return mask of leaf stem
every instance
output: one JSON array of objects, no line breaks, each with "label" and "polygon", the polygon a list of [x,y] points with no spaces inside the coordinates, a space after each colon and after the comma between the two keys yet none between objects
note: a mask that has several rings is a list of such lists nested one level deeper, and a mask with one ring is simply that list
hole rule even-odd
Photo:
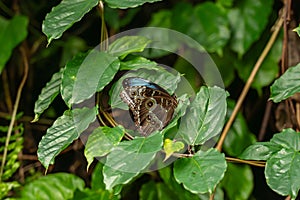
[{"label": "leaf stem", "polygon": [[260,67],[267,55],[275,41],[282,25],[283,23],[283,19],[279,18],[276,23],[274,27],[274,31],[271,36],[268,42],[260,56],[257,61],[245,85],[240,96],[232,113],[223,131],[217,144],[216,149],[220,151],[222,150],[222,146],[226,136],[230,128],[234,121],[237,114],[240,109],[243,102],[247,94],[256,75]]},{"label": "leaf stem", "polygon": [[21,82],[17,91],[16,99],[15,101],[11,119],[9,127],[6,138],[5,144],[2,161],[1,163],[0,174],[0,182],[2,181],[2,177],[6,160],[8,151],[8,147],[11,135],[15,121],[19,104],[21,96],[22,91],[27,79],[29,67],[29,64],[28,59],[24,45],[24,43],[20,48],[21,54],[23,59],[24,69],[24,73]]}]

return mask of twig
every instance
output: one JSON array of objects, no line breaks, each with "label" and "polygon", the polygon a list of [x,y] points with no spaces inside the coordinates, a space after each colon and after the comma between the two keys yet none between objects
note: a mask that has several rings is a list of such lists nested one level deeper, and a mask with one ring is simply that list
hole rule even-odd
[{"label": "twig", "polygon": [[265,113],[264,114],[262,123],[258,137],[258,141],[262,141],[265,135],[266,129],[270,116],[271,109],[272,107],[272,103],[273,105],[272,101],[268,101],[266,105]]},{"label": "twig", "polygon": [[23,45],[20,48],[21,54],[23,59],[24,69],[24,73],[21,82],[17,91],[16,99],[15,101],[11,119],[5,143],[5,149],[4,147],[3,157],[0,170],[0,182],[2,181],[2,177],[4,169],[6,159],[8,150],[8,147],[11,135],[15,121],[18,108],[21,96],[22,91],[24,86],[27,79],[29,67],[28,60],[28,58],[26,54],[26,51]]},{"label": "twig", "polygon": [[230,162],[242,163],[251,165],[259,167],[265,167],[265,162],[263,161],[258,161],[248,160],[244,160],[236,158],[226,157],[226,160]]},{"label": "twig", "polygon": [[5,99],[6,104],[8,112],[11,113],[13,109],[11,108],[13,107],[12,104],[11,96],[9,88],[9,83],[7,74],[7,70],[5,68],[2,73],[3,84],[3,88]]},{"label": "twig", "polygon": [[279,32],[283,22],[281,18],[276,22],[275,29],[268,42],[259,58],[256,63],[244,87],[242,92],[230,117],[223,131],[217,144],[216,149],[220,151],[222,150],[222,146],[226,136],[243,102],[248,92],[253,81],[255,76],[264,60],[271,48],[274,43]]}]

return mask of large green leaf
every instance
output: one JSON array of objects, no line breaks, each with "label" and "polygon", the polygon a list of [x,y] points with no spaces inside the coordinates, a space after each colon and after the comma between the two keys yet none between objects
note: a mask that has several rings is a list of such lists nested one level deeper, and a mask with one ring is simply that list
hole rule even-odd
[{"label": "large green leaf", "polygon": [[87,168],[89,167],[92,162],[94,157],[100,157],[104,156],[110,152],[113,147],[118,145],[122,138],[124,134],[124,129],[118,126],[113,128],[107,127],[99,127],[95,129],[89,137],[85,147],[85,157],[87,158],[88,164]]},{"label": "large green leaf", "polygon": [[90,52],[83,62],[78,70],[76,77],[73,78],[77,80],[74,83],[72,94],[72,97],[69,102],[71,103],[80,103],[85,100],[91,97],[97,92],[101,91],[114,77],[118,70],[120,65],[120,63],[118,59],[104,52],[100,52],[95,50]]},{"label": "large green leaf", "polygon": [[[300,177],[299,173],[300,165],[300,152],[292,149],[283,149],[274,155],[267,161],[265,169],[265,175],[267,183],[271,189],[284,196],[290,195],[292,199],[296,199],[297,195],[300,188]],[[300,136],[300,133],[297,133],[298,137]]]},{"label": "large green leaf", "polygon": [[300,78],[299,80],[300,74],[300,64],[297,65],[289,68],[282,76],[277,79],[271,87],[271,92],[270,99],[277,103],[283,100],[288,98],[298,92],[300,92]]},{"label": "large green leaf", "polygon": [[163,135],[157,132],[147,137],[137,137],[130,141],[125,141],[121,142],[118,146],[114,147],[110,153],[107,157],[105,165],[103,169],[104,176],[104,180],[107,189],[110,189],[117,185],[122,184],[126,184],[148,166],[150,162],[154,159],[156,153],[162,149],[163,141]]},{"label": "large green leaf", "polygon": [[132,58],[126,61],[122,61],[120,66],[120,70],[137,70],[142,68],[149,69],[154,69],[154,68],[158,70],[161,69],[156,62],[149,60],[143,57],[137,56],[135,57],[130,57]]},{"label": "large green leaf", "polygon": [[273,1],[258,0],[254,2],[255,1],[249,0],[245,0],[241,1],[238,1],[236,8],[230,10],[228,15],[230,22],[233,35],[231,39],[230,44],[231,48],[241,56],[245,53],[254,42],[258,39],[269,21],[269,16],[272,10]]},{"label": "large green leaf", "polygon": [[299,154],[300,146],[300,132],[296,132],[291,129],[285,129],[280,133],[274,135],[270,142],[263,142],[256,143],[247,148],[243,153],[241,157],[247,159],[266,159],[265,176],[268,184],[270,188],[280,194],[285,196],[290,195],[292,199],[295,199],[300,188],[300,178],[298,172],[300,168],[300,152]]},{"label": "large green leaf", "polygon": [[43,23],[42,28],[43,32],[44,32],[48,39],[48,45],[53,39],[57,39],[60,38],[65,31],[69,28],[76,22],[81,20],[81,18],[95,6],[98,4],[99,0],[62,0],[62,2],[52,9],[50,13],[48,13]]},{"label": "large green leaf", "polygon": [[14,16],[11,20],[6,20],[5,18],[1,17],[0,18],[0,28],[1,26],[0,33],[0,42],[1,46],[0,51],[0,75],[6,63],[10,57],[14,48],[22,41],[26,38],[27,34],[28,18],[24,16],[19,15],[15,16]]},{"label": "large green leaf", "polygon": [[89,109],[91,108],[84,108],[80,109],[69,110],[65,111],[63,115],[57,119],[51,127],[47,129],[47,133],[42,138],[39,144],[37,153],[40,161],[44,166],[46,168],[48,168],[49,164],[53,164],[55,156],[56,156],[76,139],[80,136],[80,135],[89,125],[91,123],[96,120],[97,109],[95,108]]},{"label": "large green leaf", "polygon": [[95,191],[98,190],[105,190],[105,185],[103,181],[103,174],[102,172],[104,164],[103,164],[100,162],[98,162],[94,168],[93,171],[91,178],[91,189]]},{"label": "large green leaf", "polygon": [[212,148],[205,152],[200,150],[193,157],[189,158],[182,158],[176,161],[174,165],[174,177],[178,183],[182,183],[184,187],[188,190],[193,193],[208,193],[212,194],[217,185],[223,178],[227,167],[224,154],[222,154],[215,149]]},{"label": "large green leaf", "polygon": [[53,75],[51,79],[42,90],[40,95],[39,95],[38,99],[35,103],[34,111],[35,115],[33,122],[38,121],[40,115],[48,108],[55,98],[59,93],[62,80],[61,81],[62,74],[64,69],[62,68],[60,71],[54,74]]},{"label": "large green leaf", "polygon": [[127,55],[131,53],[142,52],[150,42],[151,41],[147,38],[142,36],[125,36],[118,39],[111,44],[109,46],[108,53],[117,57],[121,57],[119,58],[122,59],[126,57]]},{"label": "large green leaf", "polygon": [[175,178],[174,177],[173,172],[170,166],[160,169],[159,172],[160,177],[164,182],[165,183],[164,186],[169,189],[166,191],[172,191],[172,192],[175,196],[176,197],[172,199],[184,200],[193,199],[199,199],[199,197],[195,194],[193,194],[184,188],[183,186],[176,182]]},{"label": "large green leaf", "polygon": [[118,8],[123,9],[136,7],[141,5],[145,3],[151,3],[159,1],[162,1],[160,0],[121,0],[123,1],[117,0],[104,0],[105,4],[106,2],[108,6],[112,8]]},{"label": "large green leaf", "polygon": [[202,45],[207,51],[212,52],[217,52],[222,55],[222,49],[227,43],[230,37],[230,33],[229,22],[223,9],[215,4],[211,2],[206,2],[196,6],[194,10],[195,14],[194,22],[188,33]]},{"label": "large green leaf", "polygon": [[61,87],[61,94],[63,99],[70,109],[72,105],[71,102],[71,101],[74,88],[74,84],[76,81],[77,74],[80,67],[87,55],[88,54],[78,54],[71,60],[67,63],[64,70],[62,74]]},{"label": "large green leaf", "polygon": [[219,134],[223,127],[225,119],[226,111],[226,100],[227,94],[223,89],[216,87],[209,87],[203,86],[197,94],[195,98],[192,102],[187,111],[187,114],[182,118],[181,123],[179,130],[180,135],[184,138],[187,143],[191,145],[197,145],[202,144]]},{"label": "large green leaf", "polygon": [[250,196],[254,186],[253,179],[253,175],[250,166],[237,164],[228,163],[228,167],[224,178],[221,183],[221,185],[225,190],[228,197],[228,199],[241,200],[250,199]]},{"label": "large green leaf", "polygon": [[74,193],[76,189],[83,190],[85,184],[83,180],[80,178],[72,174],[66,173],[57,173],[55,174],[50,174],[46,176],[44,176],[25,185],[21,192],[21,199],[27,200],[32,199],[50,199],[61,200],[72,199],[74,195]]}]

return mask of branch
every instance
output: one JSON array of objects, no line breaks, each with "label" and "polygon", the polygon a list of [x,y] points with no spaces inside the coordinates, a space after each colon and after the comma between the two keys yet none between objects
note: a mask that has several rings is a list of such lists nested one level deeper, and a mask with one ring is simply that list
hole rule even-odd
[{"label": "branch", "polygon": [[230,128],[233,123],[238,112],[245,98],[258,71],[260,67],[267,55],[275,41],[283,23],[283,21],[281,17],[276,23],[274,27],[275,29],[268,42],[259,58],[256,63],[244,87],[242,92],[230,117],[223,131],[217,144],[216,149],[220,151],[222,150],[222,146],[226,136]]}]

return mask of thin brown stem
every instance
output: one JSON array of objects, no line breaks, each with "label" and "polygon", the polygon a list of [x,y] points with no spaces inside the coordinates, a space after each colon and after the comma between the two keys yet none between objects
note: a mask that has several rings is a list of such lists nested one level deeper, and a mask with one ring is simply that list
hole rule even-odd
[{"label": "thin brown stem", "polygon": [[19,86],[16,97],[12,114],[11,119],[8,130],[5,143],[5,147],[3,153],[3,158],[1,163],[0,174],[0,183],[2,180],[1,176],[2,177],[6,160],[8,151],[8,147],[11,135],[16,118],[18,108],[21,96],[22,91],[27,79],[29,68],[29,64],[28,59],[24,45],[23,44],[20,48],[21,53],[23,61],[24,68],[24,72],[23,77]]},{"label": "thin brown stem", "polygon": [[281,18],[276,22],[275,29],[269,40],[262,53],[258,59],[246,83],[241,94],[231,115],[223,131],[217,144],[216,149],[220,151],[222,150],[222,146],[224,142],[226,136],[230,128],[234,121],[237,114],[240,109],[243,102],[250,88],[255,76],[257,73],[260,67],[267,55],[274,43],[276,39],[282,25],[283,21]]},{"label": "thin brown stem", "polygon": [[265,135],[266,131],[266,130],[270,116],[272,105],[273,104],[272,101],[268,101],[266,105],[266,107],[262,123],[258,137],[258,141],[262,141]]}]

